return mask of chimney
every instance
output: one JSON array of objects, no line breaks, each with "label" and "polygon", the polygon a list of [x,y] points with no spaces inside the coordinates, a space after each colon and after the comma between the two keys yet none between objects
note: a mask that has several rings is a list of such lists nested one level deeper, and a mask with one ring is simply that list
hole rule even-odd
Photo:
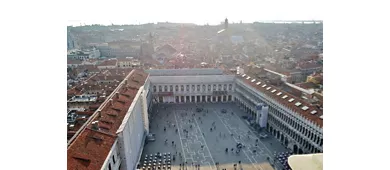
[{"label": "chimney", "polygon": [[98,123],[100,121],[95,121],[93,122],[92,123],[92,129],[95,130],[99,130]]},{"label": "chimney", "polygon": [[118,100],[119,98],[119,92],[116,92],[115,96]]},{"label": "chimney", "polygon": [[101,116],[101,110],[98,110],[97,113],[99,119]]},{"label": "chimney", "polygon": [[113,99],[110,99],[109,101],[111,106],[113,106]]},{"label": "chimney", "polygon": [[127,83],[127,79],[126,78],[124,82],[125,82],[126,85]]}]

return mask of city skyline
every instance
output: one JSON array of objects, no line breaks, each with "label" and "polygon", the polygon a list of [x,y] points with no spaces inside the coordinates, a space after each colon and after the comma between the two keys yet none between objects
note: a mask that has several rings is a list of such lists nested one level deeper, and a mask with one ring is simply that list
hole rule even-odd
[{"label": "city skyline", "polygon": [[[76,5],[74,11],[68,15],[67,25],[79,26],[81,24],[89,25],[94,24],[109,25],[114,24],[119,25],[153,23],[161,22],[188,23],[193,23],[199,25],[209,24],[214,25],[220,24],[226,17],[231,22],[239,23],[241,21],[245,23],[251,23],[264,20],[323,20],[321,9],[314,7],[315,2],[306,0],[290,2],[291,1],[263,1],[243,0],[238,4],[230,2],[216,1],[209,1],[201,0],[194,3],[184,3],[178,0],[158,1],[151,1],[153,0],[128,2],[118,0],[113,3],[108,4],[100,3],[95,4],[94,8],[80,8]],[[88,7],[89,1],[83,2],[79,5],[84,7],[83,3]]]},{"label": "city skyline", "polygon": [[[209,23],[209,22],[202,24],[190,22],[182,22],[166,21],[146,22],[122,23],[107,22],[101,23],[84,22],[80,21],[67,21],[70,23],[66,26],[72,26],[76,27],[79,26],[98,25],[104,26],[119,25],[140,25],[149,24],[168,23],[181,23],[186,24],[205,25],[212,25],[214,26],[223,24],[223,21],[219,22],[220,23],[215,22]],[[314,22],[323,22],[323,20],[318,20],[314,19],[308,20],[310,19],[306,19],[300,20],[296,19],[294,20],[258,20],[251,22],[245,22],[241,20],[236,22],[234,21],[230,21],[229,19],[229,23],[243,23],[247,24],[248,23],[250,24],[255,22],[266,23],[297,23],[304,20],[305,24],[310,24]]]}]

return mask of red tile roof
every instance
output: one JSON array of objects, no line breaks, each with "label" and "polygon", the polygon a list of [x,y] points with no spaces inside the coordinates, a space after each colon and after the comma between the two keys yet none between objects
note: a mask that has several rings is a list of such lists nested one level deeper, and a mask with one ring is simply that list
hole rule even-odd
[{"label": "red tile roof", "polygon": [[[121,81],[130,73],[131,69],[125,69],[121,70],[111,69],[113,70],[108,70],[107,69],[105,73],[102,72],[95,74],[91,76],[86,80],[72,88],[67,91],[68,96],[80,95],[84,92],[91,91],[96,91],[104,89],[104,90],[115,89],[119,83],[109,83],[111,84],[106,83],[100,84],[95,84],[100,80],[116,80],[119,82]],[[84,87],[84,91],[82,93],[81,89],[83,89]],[[86,82],[88,83],[83,83]]]},{"label": "red tile roof", "polygon": [[74,87],[72,88],[68,90],[67,91],[68,98],[69,96],[80,95],[81,93],[81,89],[79,89]]},{"label": "red tile roof", "polygon": [[75,142],[68,148],[67,155],[67,169],[72,170],[91,169],[100,169],[104,162],[110,150],[116,139],[116,136],[98,131],[93,130],[87,127],[75,140]]},{"label": "red tile roof", "polygon": [[292,73],[293,71],[282,68],[276,65],[267,64],[269,65],[265,65],[264,68],[265,68],[272,71],[282,74],[287,75],[285,76],[289,76],[291,71]]},{"label": "red tile roof", "polygon": [[116,66],[117,64],[117,60],[113,59],[114,60],[107,60],[98,65],[99,66]]},{"label": "red tile roof", "polygon": [[84,71],[86,68],[88,71],[89,72],[100,72],[100,70],[96,67],[98,66],[92,65],[80,65],[82,66],[78,66],[77,71],[78,69],[78,72]]},{"label": "red tile roof", "polygon": [[[237,78],[261,92],[281,104],[293,111],[310,120],[322,128],[323,124],[323,120],[319,117],[323,114],[321,110],[314,106],[300,99],[300,98],[290,94],[274,86],[268,84],[265,88],[261,87],[264,85],[264,81],[260,80],[257,77],[255,82],[251,82],[254,76],[252,75],[246,75],[243,79],[242,75],[238,75]],[[300,109],[304,106],[307,106],[308,108],[309,109],[305,110]],[[302,103],[299,107],[294,104],[298,102]],[[291,102],[287,101],[291,98],[295,98],[293,102]],[[311,111],[316,110],[316,112],[314,115],[309,112],[313,112]],[[289,96],[285,99],[281,98],[285,95]],[[260,85],[256,85],[256,84],[259,80],[261,83]],[[276,94],[280,92],[282,92],[282,94],[278,96]],[[247,76],[248,76],[252,77],[248,80],[247,81]],[[273,93],[271,91],[274,89],[277,91]],[[266,90],[267,87],[272,87],[268,90]]]},{"label": "red tile roof", "polygon": [[98,105],[90,105],[89,108],[91,110],[97,110],[100,106],[100,104],[96,104]]},{"label": "red tile roof", "polygon": [[317,85],[311,82],[304,82],[306,83],[301,83],[295,84],[298,86],[305,89],[312,89],[317,88]]},{"label": "red tile roof", "polygon": [[76,111],[76,114],[81,115],[88,115],[89,116],[93,114],[93,112],[91,111]]},{"label": "red tile roof", "polygon": [[123,75],[124,77],[128,75],[132,70],[132,68],[116,68],[112,69],[108,69],[104,70],[104,74],[107,75]]},{"label": "red tile roof", "polygon": [[127,62],[136,61],[134,59],[128,58],[116,58],[118,62]]},{"label": "red tile roof", "polygon": [[[116,139],[116,132],[123,120],[138,90],[144,83],[148,75],[148,74],[140,70],[135,70],[128,75],[127,85],[121,84],[118,90],[113,92],[102,105],[100,115],[99,117],[96,111],[86,126],[74,140],[70,141],[70,145],[68,146],[67,161],[68,169],[100,169]],[[92,130],[92,121],[98,121],[99,130]],[[119,98],[114,94],[118,91],[119,93]],[[112,105],[110,99],[112,99]]]},{"label": "red tile roof", "polygon": [[[83,83],[81,83],[75,86],[70,89],[67,90],[67,93],[68,97],[76,95],[78,95],[82,94],[82,90],[81,92],[82,88],[86,85]],[[98,74],[94,74],[92,75],[86,80],[84,81],[88,81],[87,82],[94,79],[94,77]]]}]

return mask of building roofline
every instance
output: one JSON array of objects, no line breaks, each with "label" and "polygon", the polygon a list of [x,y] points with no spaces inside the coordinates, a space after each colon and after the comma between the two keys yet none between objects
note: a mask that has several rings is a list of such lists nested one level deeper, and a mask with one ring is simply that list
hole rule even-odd
[{"label": "building roofline", "polygon": [[83,130],[78,130],[80,131],[71,144],[69,145],[67,150],[68,168],[73,169],[99,169],[103,167],[115,143],[118,139],[118,135],[116,132],[122,123],[126,115],[129,115],[130,107],[136,100],[136,94],[143,90],[141,88],[145,83],[145,81],[148,76],[148,74],[141,70],[133,69],[122,81],[117,87],[109,96],[94,114],[89,119],[83,126],[84,126]]},{"label": "building roofline", "polygon": [[[252,82],[250,81],[255,78],[255,76],[246,74],[239,74],[235,76],[244,83],[254,88],[258,91],[269,97],[281,105],[294,112],[309,120],[321,128],[323,127],[323,120],[319,117],[323,115],[323,114],[322,110],[317,108],[301,99],[298,97],[291,94],[272,85],[268,84],[265,85],[264,81],[256,77],[256,81]],[[294,98],[293,102],[288,101],[292,98]],[[310,113],[315,110],[316,112],[313,114]],[[277,95],[280,91],[283,94]],[[266,87],[271,87],[267,91]],[[261,82],[258,86],[257,83],[260,81]],[[272,93],[273,89],[277,90]],[[247,78],[248,76],[252,78],[248,79]],[[281,98],[285,96],[288,96],[284,98]],[[300,103],[297,105],[295,104]],[[244,77],[242,76],[245,75]]]},{"label": "building roofline", "polygon": [[[99,111],[103,110],[104,107],[108,104],[110,99],[115,95],[115,93],[119,91],[119,89],[121,89],[124,84],[124,81],[122,81],[114,90],[106,99],[99,107],[88,119],[69,141],[68,140],[67,147],[69,147],[73,142],[75,138],[87,127],[89,123],[97,117]],[[130,78],[132,74],[133,74],[135,70],[134,69],[123,79],[127,79]]]}]

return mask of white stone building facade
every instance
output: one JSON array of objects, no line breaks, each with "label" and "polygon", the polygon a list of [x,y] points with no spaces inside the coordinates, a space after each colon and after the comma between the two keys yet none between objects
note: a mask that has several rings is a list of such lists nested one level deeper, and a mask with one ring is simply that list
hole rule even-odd
[{"label": "white stone building facade", "polygon": [[322,152],[323,138],[322,132],[322,128],[314,124],[299,114],[284,106],[276,101],[270,97],[262,93],[238,79],[236,79],[236,88],[235,101],[239,106],[241,108],[251,115],[255,117],[256,113],[256,103],[263,103],[270,107],[267,109],[269,110],[267,124],[266,129],[281,142],[288,148],[295,153],[315,153]]},{"label": "white stone building facade", "polygon": [[107,170],[130,169],[135,169],[136,165],[140,158],[146,136],[149,132],[149,124],[148,115],[150,108],[153,103],[186,103],[219,102],[234,102],[250,116],[252,116],[259,124],[263,124],[265,129],[273,135],[284,145],[292,151],[296,153],[315,153],[322,152],[322,128],[295,112],[279,103],[275,100],[249,85],[235,75],[225,75],[220,71],[213,69],[184,69],[180,70],[149,70],[149,76],[146,80],[144,85],[138,91],[121,125],[117,131],[118,136],[101,169]]},{"label": "white stone building facade", "polygon": [[[182,69],[180,70],[150,70],[150,89],[153,102],[158,103],[191,103],[214,102],[234,102],[263,127],[288,148],[295,153],[315,153],[322,152],[323,141],[322,128],[310,120],[299,114],[258,90],[249,85],[234,75],[225,75],[215,69],[205,69],[201,70],[195,69]],[[258,105],[262,105],[267,108],[260,111],[256,110]]]}]

